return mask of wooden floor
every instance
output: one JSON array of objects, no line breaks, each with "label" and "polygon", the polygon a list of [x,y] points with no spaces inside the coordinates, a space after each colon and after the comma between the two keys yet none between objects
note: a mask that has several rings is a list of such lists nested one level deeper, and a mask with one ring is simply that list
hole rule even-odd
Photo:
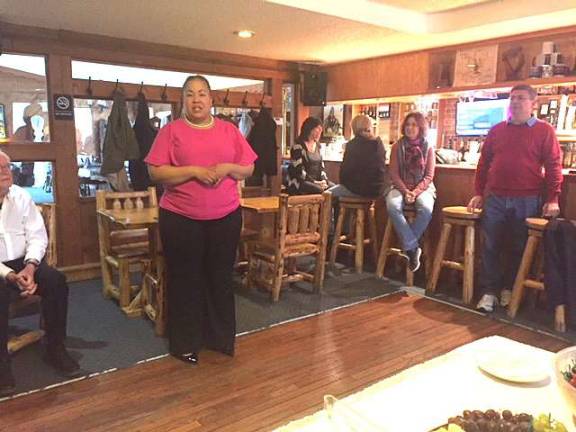
[{"label": "wooden floor", "polygon": [[470,341],[489,335],[501,335],[553,351],[564,348],[567,344],[558,340],[499,322],[424,298],[396,294],[378,300],[287,324],[239,338],[236,357],[232,359],[215,353],[202,353],[200,366],[193,368],[171,358],[167,358],[9,401],[0,404],[0,430],[19,431],[83,431],[155,431],[266,431],[320,409],[323,394],[345,395],[352,393],[408,367],[442,354]]}]

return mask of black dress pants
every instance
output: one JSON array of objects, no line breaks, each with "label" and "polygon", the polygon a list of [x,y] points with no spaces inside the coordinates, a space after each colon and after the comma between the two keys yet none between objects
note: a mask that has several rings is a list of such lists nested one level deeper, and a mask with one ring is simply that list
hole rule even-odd
[{"label": "black dress pants", "polygon": [[[59,271],[42,261],[33,276],[38,286],[36,294],[42,297],[41,303],[43,318],[46,334],[46,339],[48,346],[55,346],[64,343],[66,335],[68,297],[69,289],[64,275]],[[7,345],[8,339],[8,314],[10,301],[19,295],[20,290],[17,286],[0,279],[0,362],[8,359]],[[3,263],[11,268],[17,273],[24,268],[23,258]]]},{"label": "black dress pants", "polygon": [[239,208],[223,218],[215,220],[194,220],[161,208],[159,218],[161,238],[166,261],[167,283],[168,335],[171,354],[198,353],[203,347],[233,353],[236,329],[235,306],[232,275],[242,223],[241,211]]}]

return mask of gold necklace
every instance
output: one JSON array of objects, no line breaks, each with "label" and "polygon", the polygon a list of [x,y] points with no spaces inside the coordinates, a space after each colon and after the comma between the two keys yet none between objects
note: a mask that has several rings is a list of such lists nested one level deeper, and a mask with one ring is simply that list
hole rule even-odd
[{"label": "gold necklace", "polygon": [[188,119],[186,115],[183,116],[185,120],[191,127],[199,129],[206,129],[211,128],[214,124],[214,117],[210,114],[210,119],[208,123],[204,124],[196,124],[192,122]]}]

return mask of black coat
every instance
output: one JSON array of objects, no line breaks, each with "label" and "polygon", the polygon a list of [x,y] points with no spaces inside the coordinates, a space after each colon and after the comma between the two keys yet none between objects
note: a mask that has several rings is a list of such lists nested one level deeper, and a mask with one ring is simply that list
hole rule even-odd
[{"label": "black coat", "polygon": [[272,117],[271,112],[269,108],[262,108],[259,113],[249,134],[247,140],[255,152],[259,156],[255,163],[254,176],[268,175],[272,176],[277,174],[277,154],[276,131],[277,126],[275,121]]},{"label": "black coat", "polygon": [[376,197],[382,194],[386,186],[385,148],[380,138],[370,139],[360,136],[358,136],[347,143],[340,172],[340,183],[353,193],[367,197]]},{"label": "black coat", "polygon": [[137,191],[145,191],[152,183],[146,165],[143,160],[147,155],[154,141],[158,132],[152,125],[149,118],[149,114],[148,105],[145,97],[141,92],[138,99],[138,110],[135,122],[133,128],[138,144],[140,152],[140,158],[135,160],[131,160],[129,164],[129,170],[132,187]]}]

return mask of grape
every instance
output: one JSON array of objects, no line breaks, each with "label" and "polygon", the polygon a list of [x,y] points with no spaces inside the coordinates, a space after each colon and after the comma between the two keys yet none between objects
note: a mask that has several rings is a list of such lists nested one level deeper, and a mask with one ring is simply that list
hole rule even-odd
[{"label": "grape", "polygon": [[482,411],[478,410],[474,410],[473,413],[475,419],[485,418],[484,417],[484,413]]},{"label": "grape", "polygon": [[527,422],[532,421],[532,416],[529,414],[524,413],[520,413],[519,415],[518,413],[518,420],[522,422]]}]

